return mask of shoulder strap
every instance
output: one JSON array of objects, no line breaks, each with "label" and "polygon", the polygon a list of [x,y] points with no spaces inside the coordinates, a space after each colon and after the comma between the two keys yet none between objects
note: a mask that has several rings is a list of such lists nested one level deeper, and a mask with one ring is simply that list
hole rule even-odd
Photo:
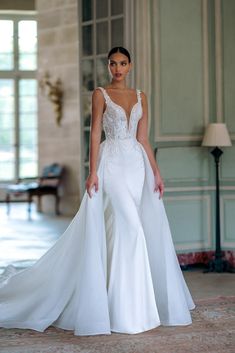
[{"label": "shoulder strap", "polygon": [[138,102],[141,101],[141,93],[140,95],[141,91],[142,90],[137,89],[136,92],[137,90],[137,96]]},{"label": "shoulder strap", "polygon": [[102,87],[97,87],[97,89],[101,90],[101,91],[103,94],[105,101],[106,105],[109,97],[106,92],[104,88]]}]

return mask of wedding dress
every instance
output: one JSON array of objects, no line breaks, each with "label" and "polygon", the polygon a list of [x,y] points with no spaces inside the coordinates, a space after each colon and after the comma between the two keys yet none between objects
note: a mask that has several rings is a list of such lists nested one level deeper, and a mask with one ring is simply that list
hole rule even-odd
[{"label": "wedding dress", "polygon": [[155,328],[160,325],[187,325],[192,323],[190,312],[195,306],[181,271],[175,251],[162,199],[159,199],[159,193],[154,191],[154,176],[146,152],[136,138],[137,124],[142,115],[141,92],[137,90],[137,103],[133,106],[129,118],[123,108],[111,100],[105,89],[100,87],[106,101],[106,109],[103,115],[103,127],[107,138],[100,144],[97,173],[99,180],[99,192],[93,191],[93,197],[89,198],[88,193],[84,194],[79,210],[65,232],[58,240],[33,266],[17,272],[9,265],[2,277],[0,288],[0,326],[7,328],[24,328],[43,331],[49,326],[53,326],[68,330],[73,330],[75,335],[109,334],[115,332],[134,334]]}]

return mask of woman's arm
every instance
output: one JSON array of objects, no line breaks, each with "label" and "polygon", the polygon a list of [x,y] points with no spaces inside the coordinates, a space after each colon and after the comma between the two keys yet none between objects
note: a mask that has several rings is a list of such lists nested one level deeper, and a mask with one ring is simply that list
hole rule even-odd
[{"label": "woman's arm", "polygon": [[91,189],[95,186],[95,191],[98,192],[98,185],[97,166],[97,162],[101,138],[102,128],[102,118],[104,107],[104,98],[102,92],[97,88],[92,95],[92,108],[91,123],[90,142],[89,165],[89,174],[86,181],[86,189],[90,197],[92,197]]},{"label": "woman's arm", "polygon": [[141,91],[142,105],[143,114],[138,124],[137,135],[137,140],[141,143],[145,150],[151,165],[153,172],[155,180],[155,187],[154,191],[158,191],[159,189],[160,195],[161,198],[163,196],[164,188],[163,180],[162,179],[159,168],[155,159],[154,154],[148,139],[148,107],[146,95],[142,92]]}]

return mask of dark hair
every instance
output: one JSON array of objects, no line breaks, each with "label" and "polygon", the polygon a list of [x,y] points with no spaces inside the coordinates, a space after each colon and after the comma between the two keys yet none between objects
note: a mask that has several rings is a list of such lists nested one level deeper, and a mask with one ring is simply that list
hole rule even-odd
[{"label": "dark hair", "polygon": [[114,54],[119,52],[127,57],[130,64],[131,60],[130,53],[129,54],[128,50],[123,47],[115,47],[111,49],[108,54],[108,59]]}]

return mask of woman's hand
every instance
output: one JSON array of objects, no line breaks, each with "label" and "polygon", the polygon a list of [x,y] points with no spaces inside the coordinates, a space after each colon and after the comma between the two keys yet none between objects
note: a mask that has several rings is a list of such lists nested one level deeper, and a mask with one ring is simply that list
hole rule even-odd
[{"label": "woman's hand", "polygon": [[86,182],[86,189],[88,194],[90,198],[92,197],[92,193],[91,191],[94,186],[95,186],[95,190],[97,193],[98,189],[98,178],[97,174],[92,173],[88,175]]},{"label": "woman's hand", "polygon": [[164,190],[164,185],[163,180],[160,174],[158,172],[154,177],[155,181],[155,185],[154,192],[155,192],[159,191],[160,195],[159,199],[160,198],[164,197],[163,196]]}]

